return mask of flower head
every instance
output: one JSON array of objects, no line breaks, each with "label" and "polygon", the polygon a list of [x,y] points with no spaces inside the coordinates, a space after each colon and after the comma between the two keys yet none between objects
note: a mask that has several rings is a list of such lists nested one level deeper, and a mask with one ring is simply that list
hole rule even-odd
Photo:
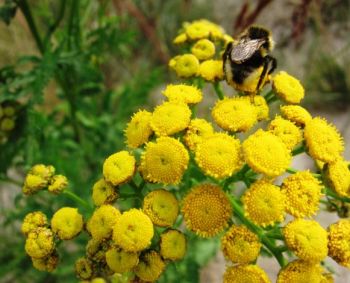
[{"label": "flower head", "polygon": [[32,261],[33,267],[40,271],[53,272],[56,268],[58,264],[59,258],[57,253],[55,252],[54,252],[47,257],[43,258],[32,258]]},{"label": "flower head", "polygon": [[114,247],[113,247],[106,252],[106,262],[110,269],[117,273],[122,273],[131,271],[138,263],[139,262],[139,258],[138,253],[134,252],[128,252],[118,248]]},{"label": "flower head", "polygon": [[178,35],[173,39],[173,44],[177,44],[176,45],[185,43],[187,40],[187,35],[184,33],[182,33]]},{"label": "flower head", "polygon": [[327,232],[321,227],[319,223],[313,220],[295,219],[286,225],[283,230],[285,241],[290,250],[294,252],[300,259],[312,262],[318,262],[324,259],[327,255],[328,250],[327,245]]},{"label": "flower head", "polygon": [[298,80],[284,71],[281,71],[273,77],[273,88],[276,94],[282,98],[284,100],[289,103],[294,104],[298,104],[304,97],[304,89],[299,80]]},{"label": "flower head", "polygon": [[91,279],[91,278],[93,275],[93,264],[91,261],[84,257],[80,258],[75,262],[75,270],[77,275],[80,279],[85,280]]},{"label": "flower head", "polygon": [[22,233],[26,236],[33,230],[34,230],[39,227],[45,227],[48,225],[48,221],[46,215],[40,211],[34,211],[36,212],[29,213],[26,215],[23,221],[21,228]]},{"label": "flower head", "polygon": [[221,239],[221,247],[225,258],[235,263],[243,264],[252,262],[256,260],[260,252],[261,244],[257,235],[250,231],[247,227],[243,226],[239,226],[233,225],[225,234]]},{"label": "flower head", "polygon": [[229,200],[221,188],[215,185],[207,184],[201,184],[191,189],[187,196],[183,199],[182,212],[188,229],[203,237],[211,237],[216,235],[222,231],[228,225],[228,221],[232,214],[232,209]]},{"label": "flower head", "polygon": [[184,234],[176,230],[170,229],[161,234],[160,247],[160,252],[161,256],[165,259],[169,259],[174,261],[182,259],[185,255],[186,251],[186,239]]},{"label": "flower head", "polygon": [[280,110],[283,117],[288,120],[294,123],[298,126],[304,126],[308,121],[312,120],[312,117],[308,111],[304,108],[298,105],[285,105],[280,107]]},{"label": "flower head", "polygon": [[104,179],[100,179],[93,185],[92,192],[92,199],[94,203],[95,206],[100,206],[104,204],[110,204],[114,202],[117,199],[118,195],[116,190],[111,184],[106,182]]},{"label": "flower head", "polygon": [[213,135],[214,131],[212,124],[208,122],[204,119],[197,119],[199,118],[191,120],[191,121],[188,127],[184,136],[184,140],[185,144],[189,147],[190,150],[195,150],[198,144],[205,140],[209,137]]},{"label": "flower head", "polygon": [[195,152],[195,159],[198,165],[204,173],[215,178],[221,179],[230,176],[241,168],[242,164],[241,153],[241,148],[239,140],[227,134],[223,133],[217,133],[210,136],[205,140],[197,145]]},{"label": "flower head", "polygon": [[163,271],[165,267],[165,264],[160,255],[155,251],[151,250],[140,256],[139,264],[135,267],[134,271],[137,276],[142,280],[148,282],[153,282],[157,280]]},{"label": "flower head", "polygon": [[264,97],[259,95],[255,95],[253,98],[253,102],[251,102],[252,98],[251,96],[246,96],[240,97],[243,99],[253,104],[252,105],[256,107],[255,108],[257,116],[257,120],[259,121],[268,119],[269,117],[269,107]]},{"label": "flower head", "polygon": [[181,142],[173,138],[167,137],[160,137],[154,142],[147,143],[146,148],[141,157],[141,167],[140,169],[144,178],[153,182],[158,182],[166,184],[175,184],[180,182],[184,173],[187,168],[189,160],[189,156],[187,151]]},{"label": "flower head", "polygon": [[339,264],[348,268],[350,268],[350,219],[344,219],[337,221],[339,222],[330,225],[328,229],[329,231],[328,236],[328,240],[329,256],[335,260]]},{"label": "flower head", "polygon": [[147,194],[144,199],[143,208],[144,213],[148,215],[154,224],[160,226],[165,227],[173,225],[178,215],[179,209],[178,201],[175,196],[171,193],[163,189],[158,189],[160,190],[155,190]]},{"label": "flower head", "polygon": [[300,260],[296,260],[291,262],[286,266],[280,270],[279,275],[278,273],[277,283],[321,283],[322,275],[322,269],[319,263],[311,263],[307,261]]},{"label": "flower head", "polygon": [[215,55],[215,44],[211,41],[207,39],[200,39],[192,46],[191,50],[192,54],[196,56],[199,60],[207,60],[211,58]]},{"label": "flower head", "polygon": [[55,168],[51,165],[47,166],[42,164],[36,164],[38,165],[34,165],[28,173],[25,179],[23,189],[23,193],[27,195],[33,194],[46,187],[47,187],[51,179],[55,172]]},{"label": "flower head", "polygon": [[283,173],[287,169],[289,165],[291,160],[291,156],[290,152],[280,138],[272,134],[272,133],[261,130],[258,130],[244,141],[242,145],[243,153],[245,160],[251,168],[255,171],[266,175],[271,177],[275,177]]},{"label": "flower head", "polygon": [[149,138],[152,134],[153,132],[150,123],[152,115],[153,114],[145,110],[139,110],[138,112],[133,115],[125,130],[125,134],[127,146],[130,148],[136,148],[147,142]]},{"label": "flower head", "polygon": [[196,75],[199,70],[199,60],[192,54],[183,54],[185,55],[180,55],[176,56],[170,60],[169,65],[169,67],[173,69],[176,72],[177,76],[187,78],[191,77]]},{"label": "flower head", "polygon": [[48,256],[54,251],[55,245],[54,240],[54,236],[51,230],[42,226],[30,231],[29,233],[25,243],[25,250],[28,255],[33,258],[44,258]]},{"label": "flower head", "polygon": [[199,39],[212,37],[213,39],[220,38],[224,35],[224,31],[220,26],[213,23],[209,21],[204,19],[200,19],[200,20],[193,21],[192,23],[185,23],[184,28],[185,32],[187,36],[190,40],[197,40]]},{"label": "flower head", "polygon": [[231,266],[227,268],[224,274],[224,277],[223,282],[226,283],[271,283],[267,275],[263,269],[256,265],[237,265],[235,266]]},{"label": "flower head", "polygon": [[134,175],[135,169],[135,165],[136,161],[134,157],[126,151],[121,151],[111,155],[104,161],[103,168],[103,175],[106,181],[110,183],[115,186],[127,182]]},{"label": "flower head", "polygon": [[331,186],[339,196],[350,197],[350,174],[349,163],[342,158],[338,158],[334,163],[328,164],[327,163],[326,170],[326,176]]},{"label": "flower head", "polygon": [[201,90],[194,86],[190,85],[182,84],[178,84],[174,85],[170,83],[162,93],[165,96],[169,99],[169,101],[181,102],[189,104],[196,104],[202,101],[203,95]]},{"label": "flower head", "polygon": [[110,245],[108,241],[102,240],[98,240],[95,238],[91,238],[88,242],[86,246],[86,254],[89,259],[94,261],[97,262],[105,262],[106,256],[106,251],[109,249]]},{"label": "flower head", "polygon": [[200,64],[198,72],[201,77],[207,81],[212,82],[219,80],[223,80],[224,76],[223,69],[223,61],[221,60],[213,60],[212,59],[204,61]]},{"label": "flower head", "polygon": [[123,213],[119,218],[114,227],[113,232],[113,239],[115,243],[125,251],[133,252],[137,252],[147,248],[151,244],[151,240],[153,237],[153,225],[149,217],[141,211],[137,209],[131,209]]},{"label": "flower head", "polygon": [[55,194],[58,194],[68,187],[68,182],[67,178],[63,175],[54,175],[50,181],[50,183],[48,187],[48,191]]},{"label": "flower head", "polygon": [[68,240],[73,238],[80,233],[83,227],[83,218],[81,214],[79,214],[78,209],[69,207],[64,207],[55,212],[51,220],[51,226],[52,230],[60,239],[64,240]]},{"label": "flower head", "polygon": [[284,220],[285,210],[285,200],[284,196],[278,187],[272,184],[266,180],[262,179],[253,183],[245,193],[242,200],[244,207],[245,213],[248,218],[258,225],[262,226],[266,226],[274,224],[276,222],[280,222]]}]

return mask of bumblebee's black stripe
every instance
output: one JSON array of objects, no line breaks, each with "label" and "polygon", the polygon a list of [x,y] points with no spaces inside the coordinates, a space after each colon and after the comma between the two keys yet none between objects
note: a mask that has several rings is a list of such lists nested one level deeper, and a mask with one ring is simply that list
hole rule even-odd
[{"label": "bumblebee's black stripe", "polygon": [[[252,39],[262,39],[260,38],[268,39],[270,36],[270,32],[267,30],[263,28],[255,26],[251,26],[248,30],[247,33],[249,38]],[[267,41],[261,46],[268,50],[270,50],[271,46],[269,45],[271,45],[269,40],[265,40]]]}]

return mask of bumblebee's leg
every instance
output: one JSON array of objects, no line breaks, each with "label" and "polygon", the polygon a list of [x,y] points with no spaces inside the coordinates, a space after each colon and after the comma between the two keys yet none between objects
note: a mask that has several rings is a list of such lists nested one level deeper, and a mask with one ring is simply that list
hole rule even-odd
[{"label": "bumblebee's leg", "polygon": [[[266,74],[270,74],[274,71],[277,66],[277,60],[273,57],[268,55],[264,57],[263,70],[260,76],[259,81],[257,85],[257,86],[256,90],[258,91],[264,78],[265,78]],[[270,64],[271,62],[271,66]],[[270,65],[270,69],[269,67]]]},{"label": "bumblebee's leg", "polygon": [[265,56],[266,59],[267,57],[270,61],[271,62],[271,66],[268,72],[268,74],[270,74],[276,69],[277,65],[277,60],[273,57],[269,55]]}]

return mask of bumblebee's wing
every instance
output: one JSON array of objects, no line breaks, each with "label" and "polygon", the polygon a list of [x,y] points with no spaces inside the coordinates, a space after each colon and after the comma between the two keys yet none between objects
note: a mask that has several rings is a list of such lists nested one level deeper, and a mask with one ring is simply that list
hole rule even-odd
[{"label": "bumblebee's wing", "polygon": [[264,44],[265,40],[263,39],[253,39],[251,40],[243,39],[238,42],[238,44],[232,46],[231,55],[230,53],[231,60],[238,63],[243,62],[247,60],[252,57],[253,54]]}]

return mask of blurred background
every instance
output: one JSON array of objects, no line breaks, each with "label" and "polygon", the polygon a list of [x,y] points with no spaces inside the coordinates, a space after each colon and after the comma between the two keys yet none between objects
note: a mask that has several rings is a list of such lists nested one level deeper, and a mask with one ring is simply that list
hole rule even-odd
[{"label": "blurred background", "polygon": [[[159,98],[161,89],[169,82],[177,82],[176,76],[167,69],[168,60],[179,51],[171,42],[184,22],[204,18],[223,26],[226,32],[235,36],[253,23],[261,24],[271,30],[276,44],[272,55],[278,59],[278,70],[284,70],[301,80],[306,90],[306,96],[302,105],[307,107],[313,116],[322,115],[336,125],[343,135],[347,144],[345,157],[350,160],[350,36],[350,0],[274,0],[236,1],[218,0],[214,1],[194,0],[101,0],[97,1],[81,0],[0,0],[0,103],[11,101],[19,103],[15,130],[0,146],[0,251],[0,282],[75,282],[73,275],[73,263],[83,248],[84,237],[78,238],[78,244],[67,244],[63,264],[52,274],[40,273],[33,269],[30,260],[24,253],[24,237],[19,233],[20,222],[25,214],[40,207],[49,216],[63,204],[70,205],[68,201],[59,196],[53,198],[44,194],[28,199],[21,195],[21,185],[26,170],[36,163],[54,164],[58,173],[68,176],[73,191],[88,199],[93,184],[101,175],[101,165],[105,157],[124,147],[123,130],[131,114],[141,107],[151,109]],[[193,281],[184,278],[182,282],[221,282],[225,264],[220,254],[213,258],[218,243],[202,241],[203,256],[196,259],[201,271]],[[350,282],[349,271],[339,268],[337,282]],[[276,273],[274,260],[261,263],[263,267]],[[174,282],[170,275],[162,278],[160,282]],[[307,161],[300,160],[298,165],[308,167]],[[325,219],[323,224],[326,226],[335,219]],[[182,269],[175,271],[181,273],[197,272]]]}]

